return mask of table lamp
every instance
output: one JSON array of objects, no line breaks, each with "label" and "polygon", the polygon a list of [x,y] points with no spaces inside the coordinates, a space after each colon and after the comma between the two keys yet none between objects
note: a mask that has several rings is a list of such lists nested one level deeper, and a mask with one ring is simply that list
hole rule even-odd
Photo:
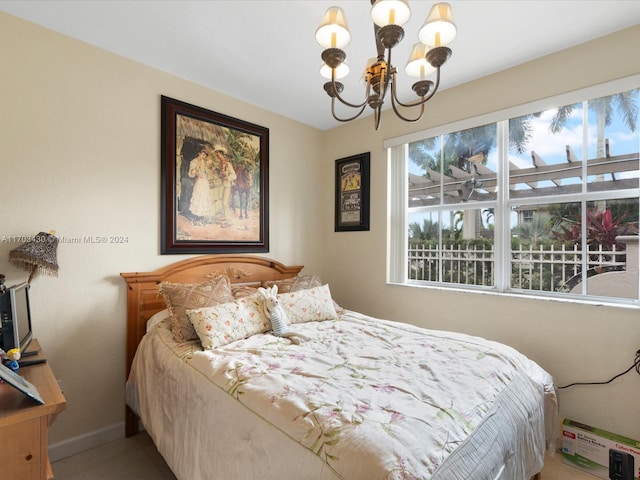
[{"label": "table lamp", "polygon": [[51,233],[40,232],[30,240],[9,252],[9,258],[10,262],[17,266],[32,271],[27,282],[30,284],[35,274],[39,273],[47,275],[57,276],[58,271],[57,254],[58,239]]}]

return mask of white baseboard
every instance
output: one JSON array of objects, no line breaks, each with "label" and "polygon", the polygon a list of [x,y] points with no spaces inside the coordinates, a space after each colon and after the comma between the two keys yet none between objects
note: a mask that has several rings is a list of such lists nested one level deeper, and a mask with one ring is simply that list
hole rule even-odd
[{"label": "white baseboard", "polygon": [[82,452],[119,439],[124,438],[124,421],[110,426],[72,438],[50,445],[48,449],[50,461],[53,462]]}]

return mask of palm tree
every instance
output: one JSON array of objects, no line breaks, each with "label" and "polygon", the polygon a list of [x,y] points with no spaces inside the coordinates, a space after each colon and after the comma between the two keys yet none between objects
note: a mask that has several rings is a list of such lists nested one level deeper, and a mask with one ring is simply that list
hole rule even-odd
[{"label": "palm tree", "polygon": [[440,157],[436,158],[432,155],[430,153],[434,148],[436,144],[436,138],[432,137],[418,142],[413,142],[409,144],[409,159],[423,170],[426,172],[428,168],[440,172]]},{"label": "palm tree", "polygon": [[[588,108],[594,113],[596,120],[596,131],[597,135],[596,144],[596,158],[603,158],[605,155],[605,128],[610,125],[616,112],[622,119],[631,132],[635,132],[638,126],[637,121],[638,113],[639,109],[637,100],[639,89],[631,90],[604,97],[593,99],[588,102]],[[559,133],[565,127],[575,108],[581,106],[581,104],[574,104],[561,107],[557,111],[552,118],[549,129],[554,134]],[[597,202],[596,207],[602,210],[608,209],[606,201]]]},{"label": "palm tree", "polygon": [[[637,97],[640,89],[635,89],[608,96],[590,100],[588,105],[595,115],[597,131],[596,158],[601,158],[605,156],[605,128],[611,124],[615,112],[617,112],[631,132],[635,132],[637,127],[638,107]],[[566,125],[573,112],[574,108],[578,107],[582,104],[574,104],[560,107],[552,119],[549,128],[550,131],[555,134],[560,132]]]},{"label": "palm tree", "polygon": [[413,240],[429,240],[438,239],[439,233],[439,225],[437,221],[435,222],[429,219],[423,219],[422,226],[418,222],[409,224],[409,238]]},{"label": "palm tree", "polygon": [[538,242],[542,239],[549,238],[552,230],[553,222],[550,214],[537,212],[533,216],[530,221],[527,221],[519,224],[513,228],[513,233],[518,236],[521,240],[533,246],[537,246]]}]

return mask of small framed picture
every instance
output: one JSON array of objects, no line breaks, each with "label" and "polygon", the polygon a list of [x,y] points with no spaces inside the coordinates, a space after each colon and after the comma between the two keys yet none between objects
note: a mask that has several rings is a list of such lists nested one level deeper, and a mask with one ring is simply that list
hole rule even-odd
[{"label": "small framed picture", "polygon": [[336,160],[335,181],[335,232],[350,231],[369,231],[370,165],[370,152],[356,155]]}]

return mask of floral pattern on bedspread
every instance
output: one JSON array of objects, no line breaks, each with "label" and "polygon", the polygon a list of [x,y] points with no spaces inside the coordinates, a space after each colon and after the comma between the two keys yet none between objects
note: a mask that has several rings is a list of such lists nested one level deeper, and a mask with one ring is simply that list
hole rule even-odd
[{"label": "floral pattern on bedspread", "polygon": [[[251,410],[315,453],[341,477],[347,479],[431,479],[446,457],[469,437],[492,409],[505,388],[518,377],[536,375],[537,365],[509,347],[471,336],[419,329],[408,325],[376,320],[357,314],[347,313],[337,320],[296,325],[296,329],[311,340],[298,345],[268,334],[258,334],[211,351],[197,352],[183,345],[183,359]],[[532,395],[542,397],[542,386],[533,386]]]}]

